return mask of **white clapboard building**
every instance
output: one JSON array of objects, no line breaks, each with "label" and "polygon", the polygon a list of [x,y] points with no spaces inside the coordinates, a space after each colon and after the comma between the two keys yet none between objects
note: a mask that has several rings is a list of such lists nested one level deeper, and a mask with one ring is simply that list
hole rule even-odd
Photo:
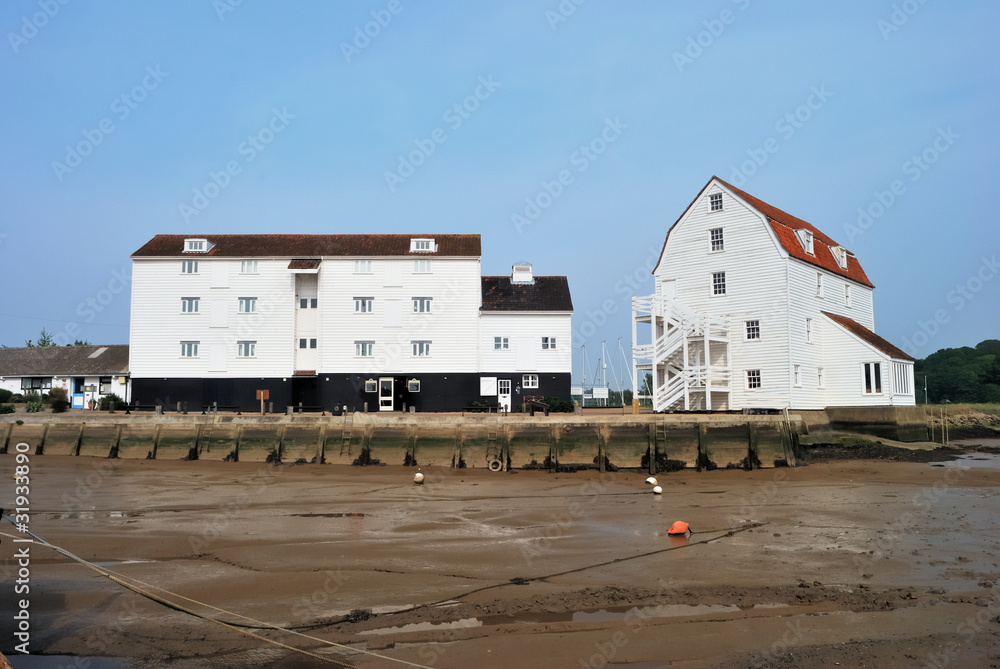
[{"label": "white clapboard building", "polygon": [[652,402],[656,411],[733,410],[764,408],[820,409],[833,406],[883,406],[914,405],[913,358],[874,333],[873,286],[855,256],[812,225],[766,203],[717,178],[712,178],[669,230],[655,272],[655,294],[633,298],[633,376],[642,388],[644,375],[652,374]]},{"label": "white clapboard building", "polygon": [[566,277],[533,277],[530,265],[518,265],[510,277],[482,277],[480,235],[276,235],[158,235],[133,254],[130,353],[133,401],[142,404],[188,402],[189,408],[213,405],[254,409],[258,390],[266,390],[277,411],[292,405],[323,409],[454,411],[478,402],[516,406],[521,394],[570,397],[572,304]]}]

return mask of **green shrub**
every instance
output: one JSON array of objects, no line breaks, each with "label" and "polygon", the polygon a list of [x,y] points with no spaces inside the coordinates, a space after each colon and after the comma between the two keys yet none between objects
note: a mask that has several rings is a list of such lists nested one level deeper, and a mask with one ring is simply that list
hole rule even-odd
[{"label": "green shrub", "polygon": [[23,395],[18,393],[14,393],[10,398],[10,402],[15,403],[23,403],[25,400]]},{"label": "green shrub", "polygon": [[104,411],[113,411],[117,409],[123,409],[126,404],[121,397],[114,393],[110,393],[103,396],[99,399],[98,409]]},{"label": "green shrub", "polygon": [[37,402],[42,402],[42,397],[37,391],[31,390],[24,394],[21,401],[26,403]]},{"label": "green shrub", "polygon": [[61,400],[65,401],[68,400],[68,393],[66,389],[61,387],[58,387],[51,389],[48,395],[49,399],[53,401],[57,400]]},{"label": "green shrub", "polygon": [[11,414],[15,412],[15,407],[11,404],[0,404],[0,414]]},{"label": "green shrub", "polygon": [[54,413],[60,413],[64,412],[69,408],[70,404],[67,391],[63,388],[53,388],[49,394],[51,408]]},{"label": "green shrub", "polygon": [[13,392],[7,389],[0,389],[0,404],[10,402]]},{"label": "green shrub", "polygon": [[26,404],[26,411],[29,413],[33,413],[40,412],[44,411],[44,403],[40,400],[33,401],[28,401]]},{"label": "green shrub", "polygon": [[550,412],[561,412],[570,413],[575,411],[575,408],[572,402],[568,402],[557,396],[546,396],[544,400],[548,406]]}]

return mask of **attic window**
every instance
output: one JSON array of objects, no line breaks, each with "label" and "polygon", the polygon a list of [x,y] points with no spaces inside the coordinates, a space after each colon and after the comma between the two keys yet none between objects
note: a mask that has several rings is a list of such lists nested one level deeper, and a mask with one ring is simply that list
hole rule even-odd
[{"label": "attic window", "polygon": [[207,239],[201,238],[191,238],[189,239],[185,239],[184,253],[205,253],[212,248],[212,246]]},{"label": "attic window", "polygon": [[714,193],[709,196],[710,207],[710,211],[714,212],[723,210],[723,201],[721,193]]},{"label": "attic window", "polygon": [[432,253],[437,251],[437,246],[433,239],[419,238],[411,239],[410,250],[412,252],[425,253]]},{"label": "attic window", "polygon": [[831,247],[831,251],[839,266],[843,269],[847,269],[847,263],[848,251],[843,247],[837,246],[835,247]]},{"label": "attic window", "polygon": [[806,253],[811,255],[815,255],[814,250],[814,239],[813,234],[811,231],[804,229],[800,229],[795,231]]}]

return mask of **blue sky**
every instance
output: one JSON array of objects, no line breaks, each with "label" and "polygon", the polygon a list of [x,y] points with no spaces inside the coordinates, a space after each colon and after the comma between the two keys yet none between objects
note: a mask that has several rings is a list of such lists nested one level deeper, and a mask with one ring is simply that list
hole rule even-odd
[{"label": "blue sky", "polygon": [[[981,1],[955,3],[927,0],[818,3],[723,0],[695,3],[575,0],[481,2],[192,0],[162,1],[7,0],[0,8],[0,118],[0,261],[6,281],[0,302],[0,343],[12,346],[37,337],[40,327],[99,343],[127,343],[129,255],[156,233],[480,233],[484,274],[507,274],[513,261],[532,261],[537,274],[568,275],[575,305],[574,375],[579,377],[581,343],[592,366],[602,341],[630,343],[628,296],[652,292],[651,268],[668,228],[713,174],[738,183],[745,190],[817,226],[856,254],[876,287],[876,331],[919,356],[1000,336],[995,260],[1000,240],[990,193],[1000,151],[997,131],[1000,4]],[[412,174],[399,160],[418,152]],[[858,226],[859,208],[875,215]]]}]

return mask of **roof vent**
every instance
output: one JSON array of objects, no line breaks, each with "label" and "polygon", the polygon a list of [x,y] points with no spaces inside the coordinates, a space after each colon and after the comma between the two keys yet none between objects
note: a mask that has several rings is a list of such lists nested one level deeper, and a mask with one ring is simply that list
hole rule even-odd
[{"label": "roof vent", "polygon": [[92,359],[98,357],[108,350],[108,347],[101,347],[89,354],[88,358]]},{"label": "roof vent", "polygon": [[516,284],[534,284],[532,269],[532,265],[527,263],[513,264],[512,271],[511,283]]}]

